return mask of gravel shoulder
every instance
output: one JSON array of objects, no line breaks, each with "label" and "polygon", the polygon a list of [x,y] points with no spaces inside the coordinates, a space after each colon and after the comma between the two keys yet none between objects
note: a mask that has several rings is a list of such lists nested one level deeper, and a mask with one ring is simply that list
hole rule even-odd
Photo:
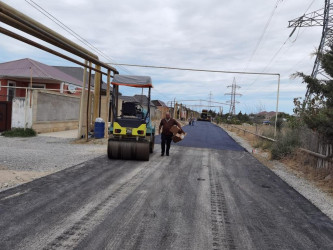
[{"label": "gravel shoulder", "polygon": [[16,185],[31,181],[35,179],[64,169],[73,166],[102,155],[106,155],[106,144],[75,144],[73,138],[60,138],[45,136],[40,136],[28,138],[9,138],[0,136],[0,191],[16,186]]},{"label": "gravel shoulder", "polygon": [[[332,220],[333,220],[333,198],[321,190],[312,183],[311,182],[296,175],[282,163],[278,161],[270,161],[266,159],[266,153],[262,152],[256,150],[253,156],[259,159],[262,163],[268,167],[277,175],[293,188],[307,199],[318,208]],[[250,153],[252,153],[253,147],[244,139],[236,134],[236,133],[225,130],[233,139],[243,147]],[[265,159],[264,162],[260,159]]]}]

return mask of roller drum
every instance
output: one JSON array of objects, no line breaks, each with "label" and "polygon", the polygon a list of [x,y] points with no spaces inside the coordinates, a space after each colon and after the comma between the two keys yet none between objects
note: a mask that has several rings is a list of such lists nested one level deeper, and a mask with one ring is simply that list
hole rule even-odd
[{"label": "roller drum", "polygon": [[150,145],[150,153],[153,153],[154,149],[155,141],[155,136],[154,134],[151,138]]},{"label": "roller drum", "polygon": [[120,142],[118,141],[110,141],[109,139],[108,144],[108,157],[111,159],[120,159]]},{"label": "roller drum", "polygon": [[108,157],[111,159],[135,160],[141,160],[148,161],[149,159],[149,142],[124,141],[109,140],[108,145]]},{"label": "roller drum", "polygon": [[143,143],[137,143],[136,148],[136,159],[138,160],[149,161],[150,149],[150,144],[149,142],[145,142]]}]

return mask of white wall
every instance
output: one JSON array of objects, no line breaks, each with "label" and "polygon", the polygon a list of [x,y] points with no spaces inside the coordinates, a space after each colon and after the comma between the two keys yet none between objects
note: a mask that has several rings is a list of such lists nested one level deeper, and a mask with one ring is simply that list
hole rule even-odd
[{"label": "white wall", "polygon": [[13,99],[12,108],[12,127],[15,128],[23,128],[25,127],[25,123],[27,123],[27,128],[31,128],[32,126],[32,107],[31,109],[29,104],[25,110],[25,98],[15,98]]}]

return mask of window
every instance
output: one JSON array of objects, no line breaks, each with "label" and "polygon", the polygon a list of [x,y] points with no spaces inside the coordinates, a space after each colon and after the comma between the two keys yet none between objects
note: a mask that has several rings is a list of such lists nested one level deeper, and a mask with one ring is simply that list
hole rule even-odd
[{"label": "window", "polygon": [[41,84],[33,83],[32,85],[32,89],[33,88],[37,89],[35,88],[41,89],[45,89],[46,87],[46,85],[45,84]]},{"label": "window", "polygon": [[16,83],[12,81],[8,81],[7,96],[7,101],[12,101],[13,99],[16,95],[16,89],[14,88],[9,88],[12,87],[16,87]]}]

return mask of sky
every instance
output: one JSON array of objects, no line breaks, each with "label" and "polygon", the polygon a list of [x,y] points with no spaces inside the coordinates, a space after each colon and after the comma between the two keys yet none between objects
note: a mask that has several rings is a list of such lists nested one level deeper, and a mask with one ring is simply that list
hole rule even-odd
[{"label": "sky", "polygon": [[[305,96],[306,87],[300,79],[291,79],[290,75],[298,71],[311,74],[315,58],[313,54],[319,46],[322,27],[298,28],[290,39],[291,28],[287,28],[288,21],[324,7],[324,0],[227,0],[148,0],[144,1],[130,0],[113,1],[107,0],[59,0],[55,1],[29,0],[5,0],[4,2],[84,47],[89,48],[30,5],[36,3],[86,40],[105,55],[99,57],[103,62],[178,67],[214,70],[277,73],[281,74],[279,111],[293,114],[293,98]],[[152,99],[159,99],[169,104],[175,100],[187,105],[209,105],[208,101],[226,103],[230,98],[231,85],[234,80],[239,87],[236,91],[242,96],[237,96],[236,112],[251,113],[276,110],[278,80],[277,76],[266,76],[166,70],[145,68],[115,66],[121,74],[142,75],[151,76],[153,81]],[[25,58],[29,58],[49,65],[66,66],[77,66],[72,63],[11,38],[0,33],[0,63]],[[1,26],[7,28],[45,45],[46,43],[30,36],[0,22]],[[229,112],[229,106],[215,103],[213,109],[217,111]],[[138,94],[134,89],[120,89],[124,95]],[[196,110],[208,107],[191,106]],[[185,100],[198,100],[190,102]]]}]

